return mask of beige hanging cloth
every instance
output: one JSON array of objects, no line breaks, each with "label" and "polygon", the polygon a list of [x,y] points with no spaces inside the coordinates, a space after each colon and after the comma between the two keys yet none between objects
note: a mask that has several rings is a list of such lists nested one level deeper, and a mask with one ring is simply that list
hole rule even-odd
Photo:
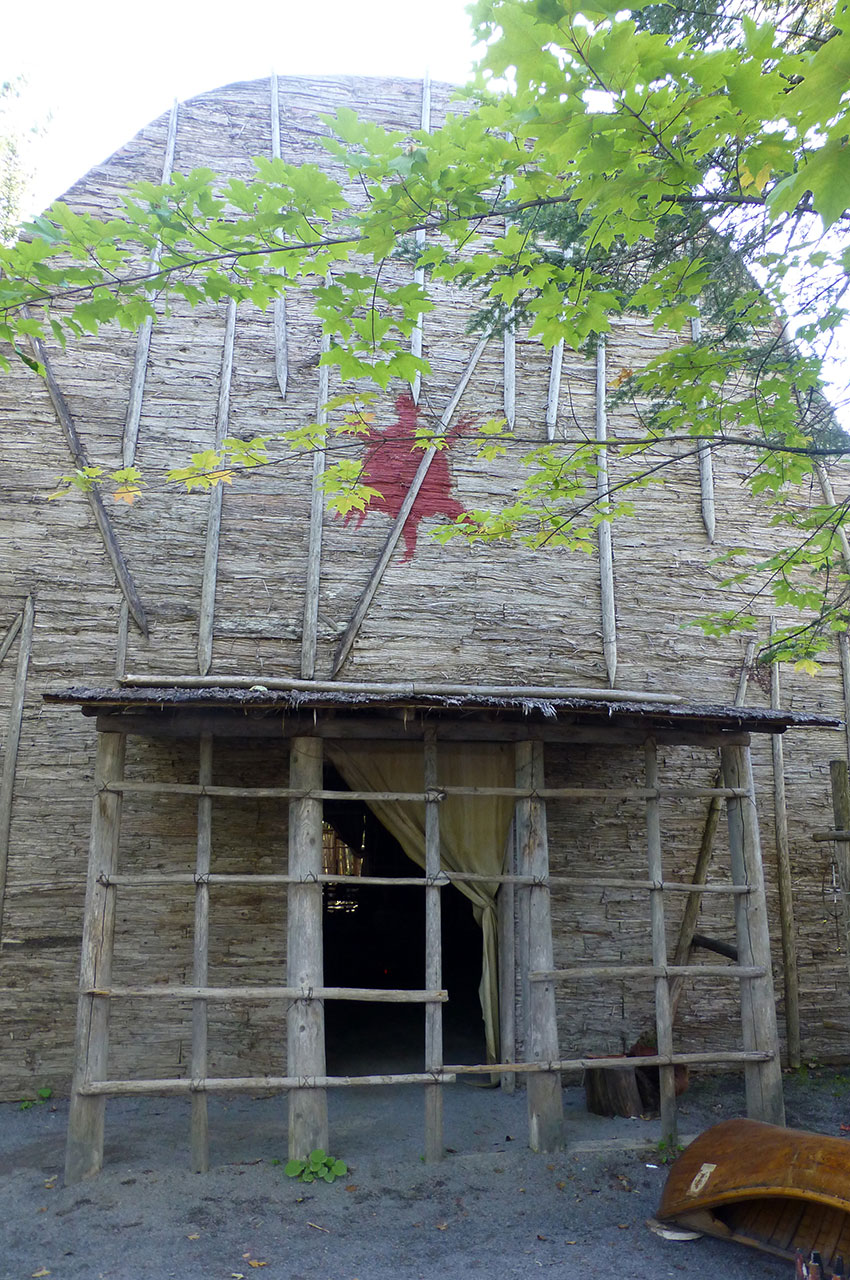
[{"label": "beige hanging cloth", "polygon": [[[441,866],[444,870],[499,876],[504,870],[507,839],[514,810],[514,797],[494,796],[448,796],[440,805]],[[328,755],[352,790],[419,792],[424,791],[424,762],[422,745],[412,743],[350,746],[338,740],[327,744]],[[496,895],[500,885],[486,882],[458,883],[457,887],[472,901],[475,918],[483,933],[482,977],[479,992],[484,1020],[488,1061],[499,1062],[498,943]],[[437,752],[437,786],[508,787],[515,786],[515,767],[513,747],[497,744],[439,744]],[[366,802],[388,831],[396,838],[408,856],[422,868],[425,864],[425,802],[376,801]]]}]

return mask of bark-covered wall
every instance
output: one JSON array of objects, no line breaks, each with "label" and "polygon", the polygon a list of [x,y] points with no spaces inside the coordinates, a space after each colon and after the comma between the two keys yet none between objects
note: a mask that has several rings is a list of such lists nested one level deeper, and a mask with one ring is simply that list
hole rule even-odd
[{"label": "bark-covered wall", "polygon": [[[107,501],[108,513],[151,624],[147,639],[131,622],[122,656],[122,598],[85,496],[46,500],[71,458],[46,387],[20,367],[0,381],[0,641],[32,597],[35,619],[14,777],[0,964],[0,1091],[11,1097],[45,1083],[60,1091],[69,1084],[94,749],[94,726],[74,712],[41,704],[50,686],[113,685],[117,674],[197,675],[199,615],[210,498],[156,484],[132,507]],[[510,545],[438,545],[428,536],[434,517],[421,521],[415,555],[396,551],[341,674],[346,679],[606,686],[597,555]],[[742,488],[746,457],[715,458],[717,537],[710,546],[701,520],[698,466],[684,445],[665,483],[637,492],[634,513],[613,529],[619,687],[669,692],[699,703],[731,703],[737,687],[744,640],[708,640],[686,622],[718,601],[716,554],[732,544],[760,553],[778,535]],[[299,675],[312,466],[311,457],[294,455],[224,487],[210,675]],[[844,753],[844,736],[820,731],[788,734],[786,768],[806,1057],[850,1052],[850,1038],[823,1028],[823,1014],[850,1019],[850,998],[828,845],[812,843],[811,831],[831,825],[827,761]],[[153,328],[141,409],[137,462],[153,480],[174,461],[213,441],[223,358],[225,307],[176,308]],[[288,297],[290,383],[284,400],[276,382],[272,313],[240,305],[235,328],[229,433],[249,437],[307,424],[317,408],[319,331],[307,291]],[[48,356],[92,463],[119,464],[137,336],[107,331]],[[178,108],[174,170],[203,166],[249,178],[251,155],[271,155],[270,83],[256,82],[207,93]],[[340,176],[322,148],[320,112],[347,105],[392,128],[419,127],[422,85],[410,81],[321,79],[280,82],[281,153],[286,160],[319,162]],[[463,431],[450,452],[448,505],[491,506],[510,498],[523,454],[545,438],[551,355],[521,332],[516,339],[517,439],[503,459],[484,465]],[[282,893],[213,894],[211,979],[282,980],[285,928]],[[316,676],[328,678],[335,650],[390,527],[387,515],[373,511],[360,526],[327,516],[323,535]],[[119,893],[117,972],[155,981],[189,976],[192,897],[134,896],[128,889]],[[618,893],[555,896],[556,962],[646,954],[646,902]],[[643,816],[615,803],[550,809],[553,866],[644,871]],[[562,994],[562,1049],[600,1051],[622,1046],[648,1022],[651,992],[595,989]],[[194,855],[194,803],[133,798],[125,804],[122,865],[190,869]],[[265,801],[215,806],[213,865],[278,871],[285,864],[286,806]],[[425,322],[423,350],[434,371],[422,384],[421,411],[439,417],[478,342],[467,330],[474,301],[444,288]],[[284,1049],[279,1010],[216,1010],[212,1011],[211,1064],[214,1073],[280,1071]],[[133,179],[159,180],[169,127],[165,115],[72,189],[67,199],[78,209],[108,210]],[[131,1059],[116,1047],[114,1070],[170,1076],[186,1069],[187,1010],[165,1013],[161,1004],[133,1025],[144,1030]],[[555,436],[594,432],[597,375],[591,358],[566,352]],[[548,778],[616,783],[640,767],[631,752],[559,748],[548,755]],[[455,419],[487,419],[503,412],[505,363],[501,339],[491,339],[461,400]],[[607,344],[608,386],[675,337],[638,318],[617,322]],[[287,769],[285,747],[216,745],[216,779],[281,782]],[[783,704],[794,709],[843,713],[838,659],[829,654],[817,679],[783,671]],[[681,1034],[695,1047],[717,1042],[735,1008],[719,990],[701,988],[681,1004]],[[686,876],[699,841],[704,805],[694,802],[662,813],[670,873]],[[192,781],[197,760],[188,747],[133,743],[129,776]],[[772,921],[777,921],[769,745],[757,745],[756,767]],[[0,766],[9,766],[20,637],[0,663]],[[664,762],[674,772],[706,779],[715,764],[679,747]],[[622,438],[638,430],[632,409],[612,407],[609,432]],[[377,405],[377,427],[393,430],[398,386]],[[432,86],[433,125],[447,110],[446,87]],[[769,706],[767,692],[751,679],[746,702]],[[714,903],[706,905],[706,930],[726,936],[729,927],[712,919]],[[763,597],[755,605],[763,640],[770,608]],[[626,469],[612,450],[612,481]],[[386,268],[404,279],[411,269],[400,262]]]}]

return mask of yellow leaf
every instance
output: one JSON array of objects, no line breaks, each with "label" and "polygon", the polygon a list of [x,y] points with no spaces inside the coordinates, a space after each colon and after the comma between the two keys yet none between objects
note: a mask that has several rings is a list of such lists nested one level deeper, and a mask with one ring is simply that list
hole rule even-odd
[{"label": "yellow leaf", "polygon": [[32,1274],[33,1278],[37,1278],[49,1276],[51,1272],[45,1268],[41,1268],[41,1269]]},{"label": "yellow leaf", "polygon": [[207,474],[207,478],[213,487],[220,483],[232,483],[232,471],[212,471]]},{"label": "yellow leaf", "polygon": [[192,1240],[196,1240],[200,1238],[200,1234],[198,1233],[188,1234],[187,1239]]},{"label": "yellow leaf", "polygon": [[754,184],[761,195],[771,174],[772,168],[770,163],[766,163],[761,169],[754,180]]},{"label": "yellow leaf", "polygon": [[439,1223],[435,1224],[437,1229],[441,1231],[447,1230],[448,1223],[442,1222],[444,1223]]},{"label": "yellow leaf", "polygon": [[114,493],[114,499],[118,502],[124,502],[128,505],[133,505],[134,501],[141,493],[141,489],[135,486],[120,486]]}]

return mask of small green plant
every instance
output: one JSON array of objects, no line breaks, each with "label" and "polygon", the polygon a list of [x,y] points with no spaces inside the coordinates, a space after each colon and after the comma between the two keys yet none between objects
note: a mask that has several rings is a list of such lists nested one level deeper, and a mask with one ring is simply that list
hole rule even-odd
[{"label": "small green plant", "polygon": [[36,1105],[41,1105],[47,1102],[52,1096],[52,1090],[49,1088],[43,1088],[38,1090],[34,1099],[25,1099],[20,1104],[20,1110],[27,1110],[31,1109]]},{"label": "small green plant", "polygon": [[284,1169],[286,1176],[295,1178],[304,1183],[311,1183],[318,1179],[324,1180],[329,1183],[348,1172],[348,1167],[343,1161],[330,1156],[322,1149],[315,1149],[309,1155],[306,1160],[296,1159],[289,1160]]},{"label": "small green plant", "polygon": [[657,1144],[656,1149],[658,1157],[660,1163],[665,1164],[673,1163],[684,1150],[683,1144],[677,1143],[672,1143],[667,1140],[662,1138]]}]

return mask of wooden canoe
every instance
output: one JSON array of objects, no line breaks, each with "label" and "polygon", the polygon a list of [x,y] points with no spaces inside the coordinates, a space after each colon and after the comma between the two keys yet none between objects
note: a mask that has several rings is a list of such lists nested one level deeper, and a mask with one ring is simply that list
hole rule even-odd
[{"label": "wooden canoe", "polygon": [[736,1119],[720,1123],[701,1134],[672,1165],[657,1216],[712,1235],[732,1240],[793,1261],[798,1251],[807,1259],[814,1250],[822,1255],[825,1275],[844,1273],[843,1259],[850,1261],[850,1141],[819,1134],[779,1127],[747,1119]]}]

